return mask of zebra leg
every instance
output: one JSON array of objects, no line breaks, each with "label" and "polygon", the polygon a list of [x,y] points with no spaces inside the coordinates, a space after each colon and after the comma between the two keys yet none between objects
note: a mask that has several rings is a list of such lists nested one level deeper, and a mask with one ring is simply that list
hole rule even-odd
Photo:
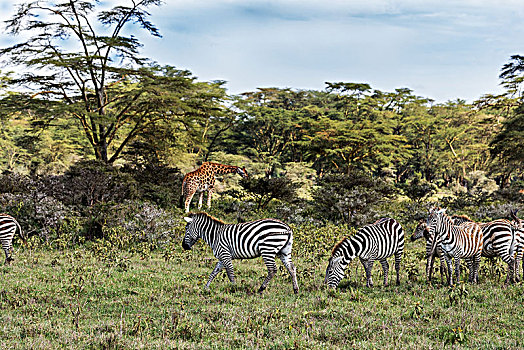
[{"label": "zebra leg", "polygon": [[273,278],[277,271],[274,256],[264,256],[263,254],[263,259],[267,267],[268,271],[268,275],[262,284],[258,291],[258,293],[262,293],[266,288],[270,280]]},{"label": "zebra leg", "polygon": [[226,272],[231,283],[235,284],[235,278],[233,269],[233,265],[231,259],[226,259],[228,260],[222,260],[222,263],[226,270]]},{"label": "zebra leg", "polygon": [[445,280],[449,280],[448,271],[446,265],[445,259],[441,256],[440,259],[440,269],[441,279],[441,283],[444,284],[444,277],[447,279]]},{"label": "zebra leg", "polygon": [[474,257],[470,258],[469,258],[466,260],[469,272],[468,281],[469,283],[473,283],[474,281]]},{"label": "zebra leg", "polygon": [[208,289],[209,289],[210,284],[214,278],[218,275],[218,273],[222,270],[223,266],[222,262],[218,261],[218,262],[216,266],[210,275],[208,282],[206,284],[205,288]]},{"label": "zebra leg", "polygon": [[453,278],[452,263],[451,258],[447,255],[444,256],[444,257],[446,265],[447,265],[447,273],[446,278],[447,276],[447,282],[449,286],[453,285]]},{"label": "zebra leg", "polygon": [[515,261],[512,257],[508,255],[504,255],[503,257],[502,255],[502,260],[508,265],[507,270],[507,277],[505,281],[505,285],[511,284],[515,283],[515,265],[516,267]]},{"label": "zebra leg", "polygon": [[402,252],[398,252],[396,253],[395,254],[395,261],[396,279],[396,285],[400,285],[400,270],[401,266]]},{"label": "zebra leg", "polygon": [[386,258],[380,260],[381,265],[382,265],[384,277],[384,286],[388,286],[388,279],[389,265]]},{"label": "zebra leg", "polygon": [[366,274],[366,286],[369,287],[373,287],[373,283],[371,273],[374,262],[372,259],[365,260],[361,258],[360,260],[364,267]]},{"label": "zebra leg", "polygon": [[455,258],[455,273],[456,283],[460,283],[460,258],[456,257]]},{"label": "zebra leg", "polygon": [[299,290],[296,274],[296,269],[293,263],[289,254],[288,255],[280,254],[279,256],[282,262],[286,268],[292,279],[293,289],[295,294],[297,294]]},{"label": "zebra leg", "polygon": [[426,268],[426,274],[428,282],[431,283],[432,277],[433,267],[435,256],[436,255],[432,255],[427,257]]},{"label": "zebra leg", "polygon": [[12,255],[13,249],[12,242],[8,243],[8,248],[4,248],[5,256],[6,256],[5,263],[5,264],[9,265],[14,259],[13,260]]},{"label": "zebra leg", "polygon": [[9,248],[4,248],[5,256],[6,257],[5,260],[4,264],[8,265],[8,263],[9,265],[11,260],[10,259]]},{"label": "zebra leg", "polygon": [[480,264],[481,257],[481,253],[475,255],[473,264],[474,270],[474,277],[473,282],[477,284],[478,284],[478,275]]}]

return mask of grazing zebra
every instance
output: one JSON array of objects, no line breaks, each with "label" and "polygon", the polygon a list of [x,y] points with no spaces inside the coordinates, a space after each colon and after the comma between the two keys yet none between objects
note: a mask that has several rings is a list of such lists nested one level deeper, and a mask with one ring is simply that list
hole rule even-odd
[{"label": "grazing zebra", "polygon": [[522,269],[524,275],[524,261],[523,257],[524,253],[524,220],[521,220],[517,215],[518,210],[511,210],[512,226],[514,230],[516,245],[515,252],[516,250],[515,259],[515,278],[518,282],[520,279],[520,262],[522,262]]},{"label": "grazing zebra", "polygon": [[0,214],[0,241],[6,257],[5,264],[8,264],[15,259],[12,258],[12,241],[17,228],[19,233],[23,238],[23,233],[21,228],[19,224],[12,216],[5,214]]},{"label": "grazing zebra", "polygon": [[352,260],[358,257],[363,265],[366,273],[366,284],[369,288],[373,286],[371,274],[372,268],[375,260],[379,260],[383,268],[384,274],[384,285],[388,286],[388,274],[389,266],[386,258],[395,254],[396,283],[400,285],[400,266],[404,245],[404,232],[401,226],[396,220],[389,218],[383,218],[372,224],[363,227],[358,230],[356,234],[339,242],[334,248],[326,270],[325,281],[329,287],[336,288],[344,276],[346,268]]},{"label": "grazing zebra", "polygon": [[455,225],[450,217],[446,215],[445,209],[432,209],[427,219],[427,225],[430,236],[434,237],[430,255],[434,255],[437,248],[439,246],[447,263],[448,275],[448,284],[453,286],[453,277],[451,265],[451,260],[455,259],[455,268],[456,280],[460,282],[460,258],[472,259],[469,281],[478,283],[478,271],[483,244],[483,238],[482,231],[479,225],[473,222],[467,222],[460,225]]},{"label": "grazing zebra", "polygon": [[[478,223],[482,231],[483,237],[483,244],[481,256],[489,258],[500,257],[508,266],[505,284],[514,283],[515,279],[515,255],[517,246],[515,229],[509,220],[499,219],[490,222],[482,223]],[[453,215],[451,218],[456,226],[463,223],[474,222],[469,217],[460,215]]]},{"label": "grazing zebra", "polygon": [[425,221],[420,221],[411,237],[411,241],[414,241],[420,238],[424,237],[426,241],[426,275],[428,282],[431,282],[432,276],[434,257],[438,257],[441,263],[440,265],[441,281],[443,284],[444,275],[447,279],[447,270],[443,256],[441,250],[439,249],[436,250],[435,255],[431,255],[431,250],[432,246],[433,238],[430,234]]},{"label": "grazing zebra", "polygon": [[184,249],[189,250],[201,238],[211,246],[214,256],[219,260],[206,285],[206,289],[224,266],[231,282],[235,283],[232,261],[234,259],[248,259],[262,256],[268,270],[268,275],[257,292],[261,293],[266,287],[277,271],[275,256],[280,258],[292,278],[293,289],[296,295],[299,289],[296,276],[296,269],[291,259],[293,237],[291,228],[283,222],[273,219],[263,219],[245,223],[235,224],[227,224],[205,213],[192,213],[187,217],[183,217],[187,222],[185,235],[182,245]]}]

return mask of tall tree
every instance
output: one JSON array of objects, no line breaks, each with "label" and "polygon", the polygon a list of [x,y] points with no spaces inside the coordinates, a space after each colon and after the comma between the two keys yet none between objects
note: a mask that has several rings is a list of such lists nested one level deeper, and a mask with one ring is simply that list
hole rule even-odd
[{"label": "tall tree", "polygon": [[23,66],[26,73],[11,82],[27,87],[31,92],[13,95],[4,100],[4,105],[29,110],[36,125],[45,126],[53,123],[57,117],[76,118],[92,148],[96,159],[111,163],[121,156],[123,150],[143,131],[164,120],[200,117],[205,113],[200,99],[192,99],[202,90],[195,87],[194,79],[189,72],[177,70],[172,67],[159,67],[138,55],[141,44],[134,35],[125,35],[124,29],[129,25],[137,25],[156,37],[160,37],[159,31],[149,20],[148,7],[161,5],[161,0],[137,0],[105,10],[98,10],[98,1],[69,0],[60,2],[48,1],[35,1],[20,5],[15,15],[7,23],[6,28],[13,36],[28,32],[32,36],[28,40],[0,50],[0,54],[14,65]]},{"label": "tall tree", "polygon": [[524,94],[523,90],[524,76],[524,56],[520,55],[513,55],[508,62],[502,68],[500,76],[502,86],[506,89],[505,93],[498,95],[487,95],[476,101],[477,107],[485,109],[500,117],[497,121],[500,126],[498,132],[493,138],[490,143],[491,148],[490,152],[495,164],[492,171],[499,177],[501,187],[507,185],[512,174],[516,171],[524,172]]}]

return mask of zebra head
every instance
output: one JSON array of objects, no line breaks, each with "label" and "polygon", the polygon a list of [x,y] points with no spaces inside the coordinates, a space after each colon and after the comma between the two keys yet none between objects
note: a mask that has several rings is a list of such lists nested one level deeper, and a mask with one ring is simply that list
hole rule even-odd
[{"label": "zebra head", "polygon": [[442,235],[446,233],[442,228],[443,222],[447,217],[451,223],[451,219],[446,215],[446,209],[438,208],[430,210],[430,212],[426,222],[427,228],[429,235],[433,239],[430,256],[434,255],[436,248],[438,244],[442,239]]},{"label": "zebra head", "polygon": [[186,250],[190,250],[191,248],[198,240],[199,239],[198,230],[195,223],[194,222],[194,218],[190,216],[188,217],[184,217],[184,220],[187,222],[186,227],[186,233],[183,240],[182,245],[183,249]]},{"label": "zebra head", "polygon": [[236,172],[244,178],[248,178],[249,177],[247,171],[245,167],[241,168],[239,166],[236,170]]},{"label": "zebra head", "polygon": [[324,283],[328,285],[331,288],[336,288],[345,275],[345,271],[347,267],[350,263],[356,256],[354,252],[354,248],[347,238],[345,238],[334,247],[331,258],[329,260],[328,265],[326,271]]},{"label": "zebra head", "polygon": [[331,288],[336,288],[339,284],[345,274],[345,270],[349,263],[343,256],[339,256],[335,257],[330,257],[328,265],[326,272],[324,283],[328,285]]},{"label": "zebra head", "polygon": [[420,221],[411,237],[411,241],[414,241],[422,237],[426,237],[425,238],[429,237],[429,232],[427,228],[427,223],[423,221]]}]

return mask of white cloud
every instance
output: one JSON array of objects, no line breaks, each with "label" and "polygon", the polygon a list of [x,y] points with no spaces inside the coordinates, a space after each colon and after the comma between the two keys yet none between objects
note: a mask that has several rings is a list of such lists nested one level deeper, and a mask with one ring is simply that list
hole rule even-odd
[{"label": "white cloud", "polygon": [[[163,7],[151,9],[152,19],[163,35],[163,39],[153,38],[140,31],[133,32],[145,43],[142,54],[162,63],[189,69],[202,80],[225,79],[234,94],[264,86],[324,89],[324,81],[345,81],[368,82],[375,88],[389,91],[399,87],[410,87],[418,94],[442,101],[461,97],[471,101],[486,93],[498,91],[498,71],[511,55],[519,52],[524,31],[524,8],[521,1],[453,0],[401,0],[335,0],[331,1],[293,0],[248,1],[244,0],[169,0]],[[1,2],[0,20],[4,19],[8,2]],[[0,40],[0,45],[6,46],[5,38]]]}]

